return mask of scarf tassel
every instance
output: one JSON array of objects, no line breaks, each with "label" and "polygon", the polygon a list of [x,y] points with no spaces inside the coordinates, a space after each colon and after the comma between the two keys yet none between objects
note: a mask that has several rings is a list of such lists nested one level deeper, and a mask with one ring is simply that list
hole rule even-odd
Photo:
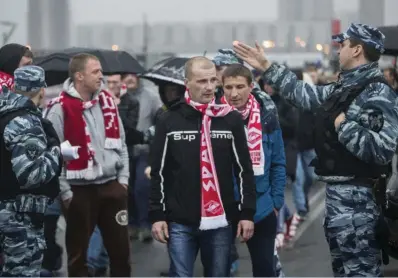
[{"label": "scarf tassel", "polygon": [[229,226],[228,225],[228,221],[227,221],[225,213],[222,214],[217,216],[209,217],[201,217],[201,220],[199,229],[202,230],[209,230],[216,229]]},{"label": "scarf tassel", "polygon": [[106,138],[105,141],[105,148],[108,149],[121,149],[122,147],[122,140],[119,138]]},{"label": "scarf tassel", "polygon": [[260,166],[253,166],[253,171],[255,176],[260,176],[264,175],[264,169],[263,165],[258,165]]},{"label": "scarf tassel", "polygon": [[98,176],[102,176],[103,175],[102,166],[98,164],[94,165],[94,161],[92,159],[88,161],[88,166],[86,169],[78,170],[67,170],[66,172],[66,176],[67,180],[85,179],[86,180],[95,180]]}]

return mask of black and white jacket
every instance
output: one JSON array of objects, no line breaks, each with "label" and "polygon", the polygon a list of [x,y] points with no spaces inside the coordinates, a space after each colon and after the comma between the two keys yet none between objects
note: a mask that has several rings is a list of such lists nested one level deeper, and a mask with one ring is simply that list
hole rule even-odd
[{"label": "black and white jacket", "polygon": [[[149,216],[152,223],[159,221],[175,222],[187,225],[199,225],[201,217],[200,137],[202,114],[182,101],[174,105],[160,117],[156,125],[155,137],[152,144],[150,157],[151,173],[151,186]],[[255,183],[251,160],[249,154],[243,120],[238,112],[234,111],[223,117],[212,118],[211,131],[213,154],[224,208],[229,221],[244,220],[253,220],[256,206],[256,200]],[[238,185],[241,197],[240,202],[235,202],[233,177],[235,177]]]}]

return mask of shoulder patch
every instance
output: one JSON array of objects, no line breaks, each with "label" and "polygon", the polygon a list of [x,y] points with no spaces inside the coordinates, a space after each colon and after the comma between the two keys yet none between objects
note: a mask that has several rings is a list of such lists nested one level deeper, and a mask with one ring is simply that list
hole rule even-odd
[{"label": "shoulder patch", "polygon": [[373,109],[368,109],[361,115],[360,122],[361,125],[375,132],[380,132],[384,125],[384,119],[383,114],[381,110],[376,108],[371,108]]},{"label": "shoulder patch", "polygon": [[37,142],[35,141],[37,140],[28,140],[25,144],[25,154],[28,159],[32,161],[36,159],[40,156],[41,152],[41,151]]}]

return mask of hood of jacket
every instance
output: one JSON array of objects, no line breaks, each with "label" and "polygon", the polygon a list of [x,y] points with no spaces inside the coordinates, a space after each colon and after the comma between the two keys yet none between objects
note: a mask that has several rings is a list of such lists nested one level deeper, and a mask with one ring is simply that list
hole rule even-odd
[{"label": "hood of jacket", "polygon": [[360,86],[362,82],[363,83],[367,83],[367,80],[372,79],[376,77],[381,77],[384,75],[379,68],[377,61],[376,62],[368,63],[357,67],[353,69],[349,70],[342,71],[339,76],[339,81],[338,79],[336,86],[346,89],[356,86]]},{"label": "hood of jacket", "polygon": [[27,49],[27,47],[19,44],[11,43],[13,44],[7,44],[0,48],[0,71],[10,75],[12,76],[14,72],[19,66],[21,59],[25,53]]},{"label": "hood of jacket", "polygon": [[[76,90],[72,81],[69,77],[63,84],[62,88],[64,92],[73,97],[76,98],[83,100],[83,99],[78,91]],[[93,94],[93,98],[98,95],[101,91],[101,90],[105,89],[105,85],[106,84],[102,83],[101,87],[98,91]]]}]

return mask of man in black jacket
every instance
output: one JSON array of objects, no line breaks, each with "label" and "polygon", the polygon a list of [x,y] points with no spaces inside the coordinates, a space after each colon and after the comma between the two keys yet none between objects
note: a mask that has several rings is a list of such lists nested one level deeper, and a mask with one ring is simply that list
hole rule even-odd
[{"label": "man in black jacket", "polygon": [[[228,222],[236,217],[240,218],[237,235],[245,241],[252,236],[254,227],[253,220],[256,206],[254,177],[243,122],[239,113],[227,104],[214,104],[214,95],[217,82],[215,65],[205,57],[194,57],[187,62],[185,75],[187,91],[184,99],[172,106],[158,120],[154,139],[151,149],[150,163],[152,168],[151,175],[150,218],[153,224],[152,233],[156,240],[168,244],[170,260],[170,277],[181,276],[192,277],[195,259],[200,247],[205,276],[229,277],[230,265],[229,259],[232,237],[232,229]],[[235,202],[232,170],[234,170],[241,194],[239,208]]]}]

